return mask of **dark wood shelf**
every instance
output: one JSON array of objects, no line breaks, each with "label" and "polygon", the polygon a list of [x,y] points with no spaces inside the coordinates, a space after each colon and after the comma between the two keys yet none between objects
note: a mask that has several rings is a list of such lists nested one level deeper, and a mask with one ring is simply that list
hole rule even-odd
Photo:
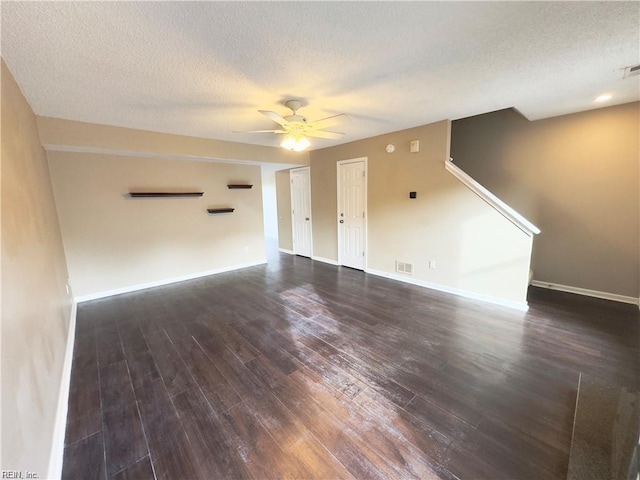
[{"label": "dark wood shelf", "polygon": [[253,186],[254,185],[246,184],[229,184],[227,185],[228,189],[251,189]]},{"label": "dark wood shelf", "polygon": [[142,198],[165,197],[202,197],[205,192],[130,192],[129,195],[133,198]]},{"label": "dark wood shelf", "polygon": [[210,214],[233,213],[235,209],[233,208],[216,208],[214,209],[207,209],[207,212]]}]

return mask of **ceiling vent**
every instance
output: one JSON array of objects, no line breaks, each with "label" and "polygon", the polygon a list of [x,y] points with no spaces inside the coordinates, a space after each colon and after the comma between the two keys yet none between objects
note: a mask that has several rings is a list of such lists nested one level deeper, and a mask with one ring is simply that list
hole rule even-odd
[{"label": "ceiling vent", "polygon": [[636,65],[634,66],[630,66],[625,68],[623,78],[626,78],[634,76],[639,76],[640,74],[640,65]]}]

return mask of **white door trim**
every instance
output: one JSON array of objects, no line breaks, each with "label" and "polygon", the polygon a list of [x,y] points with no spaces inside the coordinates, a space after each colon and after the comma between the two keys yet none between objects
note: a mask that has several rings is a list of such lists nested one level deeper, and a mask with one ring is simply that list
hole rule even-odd
[{"label": "white door trim", "polygon": [[311,175],[310,166],[289,169],[290,177],[290,192],[291,214],[292,238],[293,254],[297,254],[296,250],[294,216],[293,207],[294,203],[293,194],[293,188],[291,188],[293,180],[292,175],[296,172],[304,171],[308,171],[308,182],[310,213],[310,251],[311,254],[309,258],[313,258],[313,214],[311,192]]},{"label": "white door trim", "polygon": [[365,180],[364,185],[364,238],[365,251],[364,260],[364,270],[366,273],[368,266],[368,221],[368,157],[360,157],[356,158],[338,161],[336,166],[337,188],[336,226],[338,241],[338,265],[342,265],[342,245],[339,224],[341,200],[340,193],[340,166],[346,164],[360,162],[364,163]]}]

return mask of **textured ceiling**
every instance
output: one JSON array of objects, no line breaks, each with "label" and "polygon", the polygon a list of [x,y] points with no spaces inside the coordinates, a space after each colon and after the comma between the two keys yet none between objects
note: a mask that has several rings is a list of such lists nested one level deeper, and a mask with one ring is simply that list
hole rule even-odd
[{"label": "textured ceiling", "polygon": [[274,128],[275,124],[257,112],[258,108],[289,114],[283,103],[287,98],[301,98],[308,106],[299,111],[311,120],[346,112],[353,122],[335,129],[347,133],[342,141],[314,139],[311,148],[320,148],[445,119],[455,119],[513,106],[531,120],[595,108],[594,98],[607,91],[615,95],[609,105],[640,100],[640,76],[623,79],[623,68],[640,62],[640,2],[631,2],[239,2],[2,2],[1,53],[37,115],[265,145],[278,145],[278,137],[270,134],[238,134],[233,131]]}]

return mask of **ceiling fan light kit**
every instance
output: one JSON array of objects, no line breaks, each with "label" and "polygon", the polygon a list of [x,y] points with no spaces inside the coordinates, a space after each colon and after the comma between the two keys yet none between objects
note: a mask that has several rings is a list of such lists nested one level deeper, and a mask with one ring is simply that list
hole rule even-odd
[{"label": "ceiling fan light kit", "polygon": [[293,151],[302,151],[311,145],[307,137],[313,137],[329,139],[340,139],[345,133],[325,131],[324,129],[343,123],[349,120],[346,114],[341,114],[311,122],[305,117],[297,114],[297,110],[302,107],[303,101],[292,99],[284,103],[292,112],[292,114],[284,117],[273,111],[260,110],[258,111],[282,127],[277,130],[263,130],[247,132],[248,133],[265,133],[286,134],[280,144],[283,148]]},{"label": "ceiling fan light kit", "polygon": [[294,133],[290,133],[285,136],[280,144],[285,149],[298,152],[306,149],[310,144],[309,140],[303,135]]}]

